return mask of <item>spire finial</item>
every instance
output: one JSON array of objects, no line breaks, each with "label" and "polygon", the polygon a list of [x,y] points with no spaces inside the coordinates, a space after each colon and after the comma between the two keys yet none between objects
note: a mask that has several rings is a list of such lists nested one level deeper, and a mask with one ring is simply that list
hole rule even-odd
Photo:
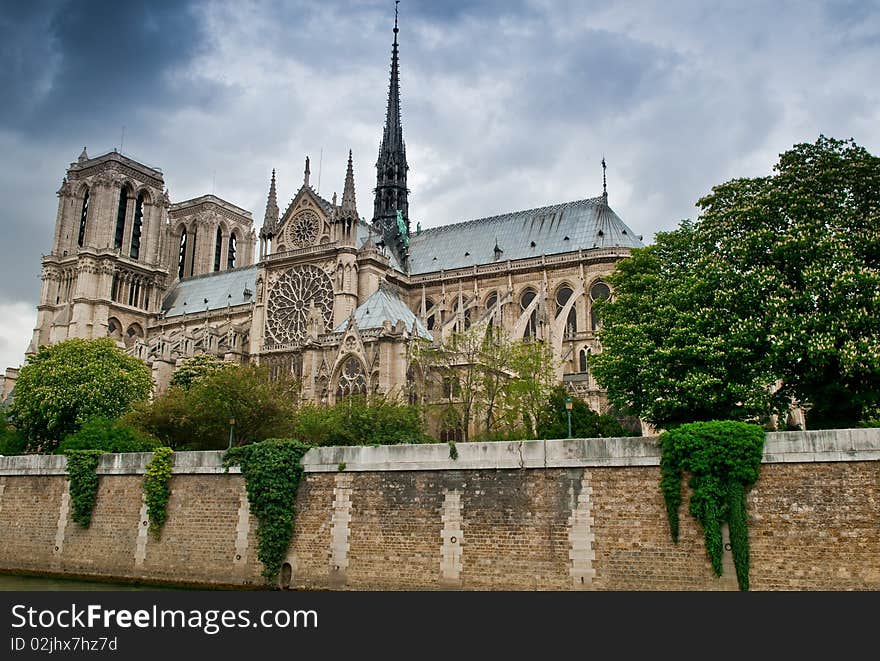
[{"label": "spire finial", "polygon": [[86,147],[84,146],[82,151],[77,160],[81,163],[82,162],[89,160]]},{"label": "spire finial", "polygon": [[348,160],[343,193],[342,198],[342,209],[349,212],[352,217],[357,218],[354,178],[353,173],[352,151],[350,149]]},{"label": "spire finial", "polygon": [[310,168],[310,161],[307,155],[305,160],[304,181],[304,186],[309,186]]},{"label": "spire finial", "polygon": [[400,0],[395,0],[395,22],[393,31],[395,36],[394,39],[394,43],[397,44],[397,34],[399,30],[398,27],[398,7]]},{"label": "spire finial", "polygon": [[261,236],[265,236],[272,237],[276,233],[279,216],[279,209],[277,204],[276,181],[276,176],[275,169],[273,168],[267,200],[267,205],[263,225],[261,229]]},{"label": "spire finial", "polygon": [[606,171],[607,167],[604,155],[603,156],[601,163],[603,170],[603,201],[606,205],[608,200],[607,188]]}]

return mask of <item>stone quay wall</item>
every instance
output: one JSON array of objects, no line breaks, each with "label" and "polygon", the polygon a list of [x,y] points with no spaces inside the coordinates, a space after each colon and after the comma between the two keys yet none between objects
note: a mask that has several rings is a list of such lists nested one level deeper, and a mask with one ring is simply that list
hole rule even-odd
[{"label": "stone quay wall", "polygon": [[[737,590],[731,554],[725,551],[723,576],[715,578],[704,548],[701,530],[687,511],[689,489],[684,489],[679,544],[672,544],[659,482],[659,450],[655,437],[458,444],[454,461],[446,444],[312,449],[303,459],[305,473],[297,493],[295,530],[282,579],[283,587],[307,589],[608,590]],[[167,521],[159,541],[151,537],[141,488],[149,452],[101,457],[99,493],[89,529],[72,522],[65,456],[0,457],[0,571],[202,586],[265,587],[256,553],[256,521],[250,512],[243,479],[237,468],[222,469],[222,452],[175,452]],[[768,433],[760,478],[748,494],[752,590],[880,590],[880,429]]]}]

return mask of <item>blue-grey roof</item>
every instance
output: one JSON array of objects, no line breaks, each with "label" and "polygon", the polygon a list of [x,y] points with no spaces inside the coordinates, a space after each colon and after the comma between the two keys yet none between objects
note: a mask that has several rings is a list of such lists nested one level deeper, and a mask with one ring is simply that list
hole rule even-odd
[{"label": "blue-grey roof", "polygon": [[[380,288],[355,310],[354,315],[358,328],[362,329],[381,328],[386,320],[393,326],[402,320],[406,329],[410,331],[415,323],[417,333],[426,339],[432,339],[430,332],[400,298],[386,286],[380,285]],[[347,320],[336,328],[333,332],[344,332],[348,324]]]},{"label": "blue-grey roof", "polygon": [[[608,206],[602,197],[597,197],[426,229],[410,236],[410,272],[416,274],[532,257],[576,251],[582,249],[617,247],[633,248],[644,247],[642,241]],[[496,245],[502,250],[496,257]]]},{"label": "blue-grey roof", "polygon": [[[362,219],[357,223],[356,240],[356,246],[360,249],[371,235],[371,225]],[[382,254],[389,259],[389,265],[398,271],[402,270],[396,257],[392,250],[382,249]],[[372,240],[374,243],[380,240],[378,234],[372,234]]]},{"label": "blue-grey roof", "polygon": [[166,317],[196,313],[249,303],[254,300],[257,265],[245,267],[198,276],[179,281],[169,292],[163,301],[162,307]]}]

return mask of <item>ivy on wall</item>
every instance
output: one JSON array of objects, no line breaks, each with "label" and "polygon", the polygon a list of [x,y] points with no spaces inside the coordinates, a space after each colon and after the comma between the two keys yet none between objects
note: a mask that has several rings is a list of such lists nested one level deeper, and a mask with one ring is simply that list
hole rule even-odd
[{"label": "ivy on wall", "polygon": [[294,526],[296,493],[303,470],[300,461],[311,446],[295,440],[269,439],[264,441],[229,449],[224,456],[224,467],[239,465],[245,482],[249,505],[257,520],[257,556],[263,565],[262,575],[270,582],[275,582],[292,539]]},{"label": "ivy on wall", "polygon": [[661,456],[661,489],[663,493],[673,542],[678,543],[682,475],[686,472],[690,474],[689,486],[692,490],[689,511],[703,527],[706,550],[716,576],[722,575],[722,523],[728,522],[732,552],[739,588],[744,591],[749,590],[749,547],[746,504],[746,489],[757,481],[762,457],[765,433],[761,426],[733,421],[713,421],[685,424],[666,431],[660,436]]},{"label": "ivy on wall", "polygon": [[160,538],[162,529],[167,519],[167,505],[170,495],[169,481],[172,473],[172,458],[173,450],[168,447],[157,447],[153,452],[153,456],[146,468],[143,486],[144,498],[147,507],[148,517],[150,524],[149,530],[156,540]]},{"label": "ivy on wall", "polygon": [[94,506],[96,502],[99,478],[96,472],[100,457],[104,453],[100,450],[70,450],[65,453],[67,460],[67,473],[70,484],[69,489],[72,506],[72,519],[84,528],[89,527]]}]

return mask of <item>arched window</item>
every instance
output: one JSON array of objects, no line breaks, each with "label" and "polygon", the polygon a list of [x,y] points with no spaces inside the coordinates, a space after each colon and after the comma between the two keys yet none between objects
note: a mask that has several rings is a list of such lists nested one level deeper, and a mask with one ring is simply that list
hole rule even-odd
[{"label": "arched window", "polygon": [[78,246],[82,247],[84,244],[86,225],[88,213],[90,195],[88,189],[86,189],[83,198],[81,214],[78,236]]},{"label": "arched window", "polygon": [[425,309],[428,314],[426,321],[426,326],[428,330],[432,330],[435,326],[436,318],[436,314],[431,311],[434,306],[434,302],[429,298],[425,298]]},{"label": "arched window", "polygon": [[[524,331],[523,338],[527,340],[536,338],[537,334],[537,309],[533,309],[530,314],[528,322]],[[524,311],[532,304],[536,296],[536,292],[532,290],[526,290],[521,296],[520,300],[521,310]]]},{"label": "arched window", "polygon": [[491,314],[489,324],[493,326],[500,326],[501,321],[500,316],[500,310],[493,311],[498,302],[498,296],[497,292],[493,292],[486,298],[485,308],[487,312]]},{"label": "arched window", "polygon": [[113,276],[111,288],[111,300],[118,303],[119,287],[119,277],[118,273],[114,273]]},{"label": "arched window", "polygon": [[354,395],[366,395],[367,389],[365,372],[361,362],[356,356],[350,356],[345,359],[339,374],[336,394],[337,400]]},{"label": "arched window", "polygon": [[214,272],[219,271],[221,266],[222,250],[222,230],[218,225],[215,242],[214,267]]},{"label": "arched window", "polygon": [[591,327],[593,331],[598,330],[601,324],[599,317],[595,308],[595,303],[609,298],[611,293],[607,284],[601,282],[597,282],[590,288],[591,308]]},{"label": "arched window", "polygon": [[579,360],[579,371],[582,373],[589,374],[589,358],[590,350],[586,348],[582,348],[580,351]]},{"label": "arched window", "polygon": [[185,228],[182,228],[181,233],[179,248],[178,273],[178,277],[182,279],[184,276],[186,263],[187,241],[187,233]]},{"label": "arched window", "polygon": [[229,237],[229,242],[227,254],[227,269],[231,269],[235,268],[236,260],[236,245],[237,241],[235,233],[231,233]]},{"label": "arched window", "polygon": [[144,194],[140,193],[137,197],[135,207],[130,248],[130,258],[137,260],[139,257],[139,253],[143,219]]},{"label": "arched window", "polygon": [[121,249],[123,243],[128,195],[127,188],[124,186],[120,188],[119,199],[114,240],[114,249]]},{"label": "arched window", "polygon": [[[558,316],[571,298],[573,291],[569,286],[564,285],[557,290],[556,297],[556,316]],[[577,318],[575,305],[572,305],[568,313],[564,329],[564,337],[572,337],[577,331]]]}]

